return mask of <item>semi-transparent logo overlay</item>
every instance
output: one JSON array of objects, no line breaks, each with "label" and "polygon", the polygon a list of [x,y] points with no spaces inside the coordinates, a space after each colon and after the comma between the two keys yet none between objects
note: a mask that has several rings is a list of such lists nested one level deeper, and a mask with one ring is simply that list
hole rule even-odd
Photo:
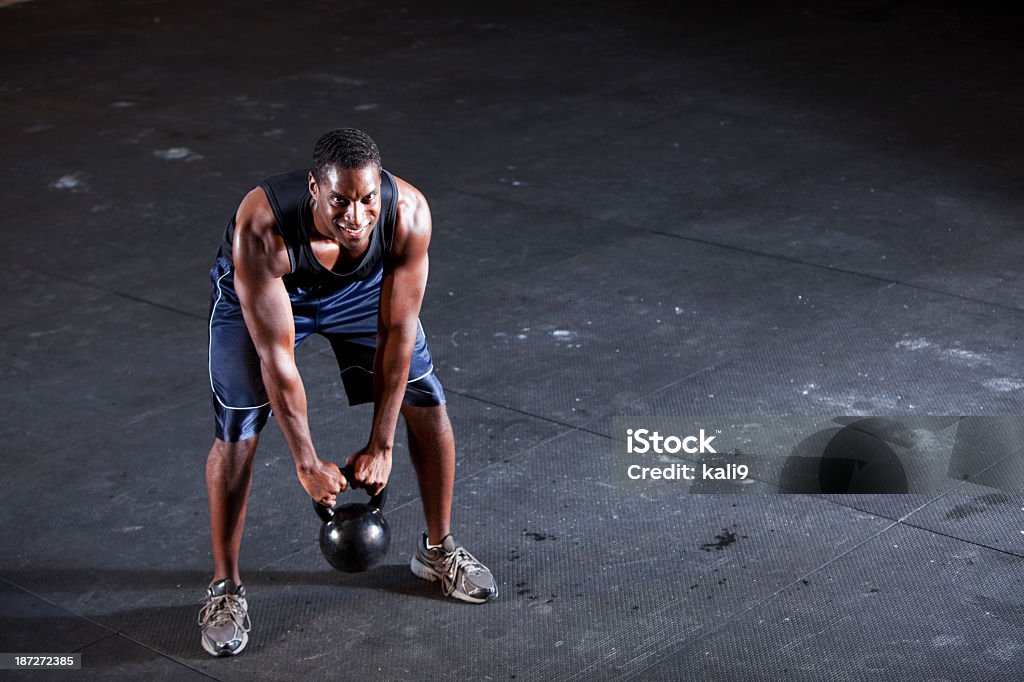
[{"label": "semi-transparent logo overlay", "polygon": [[613,417],[613,480],[616,485],[634,490],[654,488],[693,493],[933,494],[956,488],[967,490],[985,488],[1014,493],[1024,492],[1024,417],[902,417]]}]

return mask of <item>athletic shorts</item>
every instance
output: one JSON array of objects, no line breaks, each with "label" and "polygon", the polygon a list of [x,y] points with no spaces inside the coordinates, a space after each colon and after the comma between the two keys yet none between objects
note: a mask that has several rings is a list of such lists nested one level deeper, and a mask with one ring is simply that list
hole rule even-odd
[{"label": "athletic shorts", "polygon": [[[212,283],[209,328],[209,375],[212,401],[216,417],[216,437],[227,442],[241,441],[256,435],[261,431],[272,411],[262,379],[260,360],[244,321],[239,301],[233,287],[233,266],[228,259],[219,256],[210,273]],[[371,276],[335,291],[318,294],[303,290],[289,292],[295,324],[295,347],[313,332],[322,335],[331,343],[350,406],[374,401],[373,375],[380,290],[383,267],[381,263]],[[411,359],[409,376],[403,404],[413,406],[437,406],[445,403],[443,388],[435,373],[422,327],[418,322],[417,336]]]}]

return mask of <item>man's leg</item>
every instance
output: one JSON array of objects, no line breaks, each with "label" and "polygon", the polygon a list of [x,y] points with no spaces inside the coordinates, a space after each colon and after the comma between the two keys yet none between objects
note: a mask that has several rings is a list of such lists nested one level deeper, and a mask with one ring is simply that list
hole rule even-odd
[{"label": "man's leg", "polygon": [[410,455],[417,475],[428,532],[428,543],[439,545],[450,532],[450,519],[455,467],[455,444],[450,422],[444,405],[429,407],[402,406],[402,414],[406,422]]},{"label": "man's leg", "polygon": [[[209,378],[216,425],[214,442],[208,454],[205,472],[214,563],[213,579],[206,589],[206,599],[198,618],[203,648],[213,656],[237,655],[245,648],[251,626],[245,590],[239,577],[239,558],[252,475],[252,465],[259,434],[270,416],[271,408],[262,380],[260,359],[246,327],[238,298],[233,286],[233,266],[229,259],[219,255],[211,273],[211,296],[209,331]],[[296,326],[296,342],[303,337]],[[303,317],[295,315],[297,324]]]},{"label": "man's leg", "polygon": [[245,590],[241,584],[238,567],[248,496],[251,484],[253,459],[259,435],[237,442],[226,442],[217,437],[208,455],[206,473],[214,564],[214,577],[207,589],[207,598],[197,620],[201,630],[201,644],[208,653],[215,656],[237,655],[246,647],[250,627]]},{"label": "man's leg", "polygon": [[206,482],[208,494],[214,567],[213,583],[229,577],[236,585],[241,584],[238,561],[244,526],[248,497],[251,485],[253,458],[259,438],[258,434],[243,441],[229,443],[216,438],[208,456],[206,466]]},{"label": "man's leg", "polygon": [[463,547],[459,546],[450,533],[450,518],[454,480],[455,448],[451,425],[444,406],[416,407],[406,405],[401,409],[407,425],[410,454],[417,474],[428,532],[421,538],[411,563],[411,570],[419,577],[433,581],[440,581],[445,595],[473,603],[483,603],[497,596],[496,585],[490,570]]}]

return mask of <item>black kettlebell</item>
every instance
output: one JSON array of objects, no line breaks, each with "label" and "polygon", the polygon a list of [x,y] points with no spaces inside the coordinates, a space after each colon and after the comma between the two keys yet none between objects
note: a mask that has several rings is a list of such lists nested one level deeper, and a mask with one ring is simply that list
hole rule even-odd
[{"label": "black kettlebell", "polygon": [[[338,570],[345,572],[362,572],[380,563],[384,558],[390,546],[390,528],[382,512],[387,493],[386,485],[378,494],[371,497],[369,503],[349,503],[332,509],[313,501],[314,509],[323,522],[319,536],[320,549],[329,563]],[[353,468],[349,465],[340,469],[349,482],[355,480]]]}]

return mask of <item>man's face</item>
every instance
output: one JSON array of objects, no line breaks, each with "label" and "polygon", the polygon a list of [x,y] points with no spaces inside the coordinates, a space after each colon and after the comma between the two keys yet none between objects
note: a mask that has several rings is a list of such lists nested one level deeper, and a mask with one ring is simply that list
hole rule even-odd
[{"label": "man's face", "polygon": [[332,167],[326,170],[318,183],[312,172],[309,177],[309,189],[314,201],[313,212],[317,228],[327,236],[333,237],[343,249],[357,252],[362,251],[368,243],[370,235],[377,222],[381,207],[380,192],[380,171],[372,164],[359,169],[344,169]]}]

